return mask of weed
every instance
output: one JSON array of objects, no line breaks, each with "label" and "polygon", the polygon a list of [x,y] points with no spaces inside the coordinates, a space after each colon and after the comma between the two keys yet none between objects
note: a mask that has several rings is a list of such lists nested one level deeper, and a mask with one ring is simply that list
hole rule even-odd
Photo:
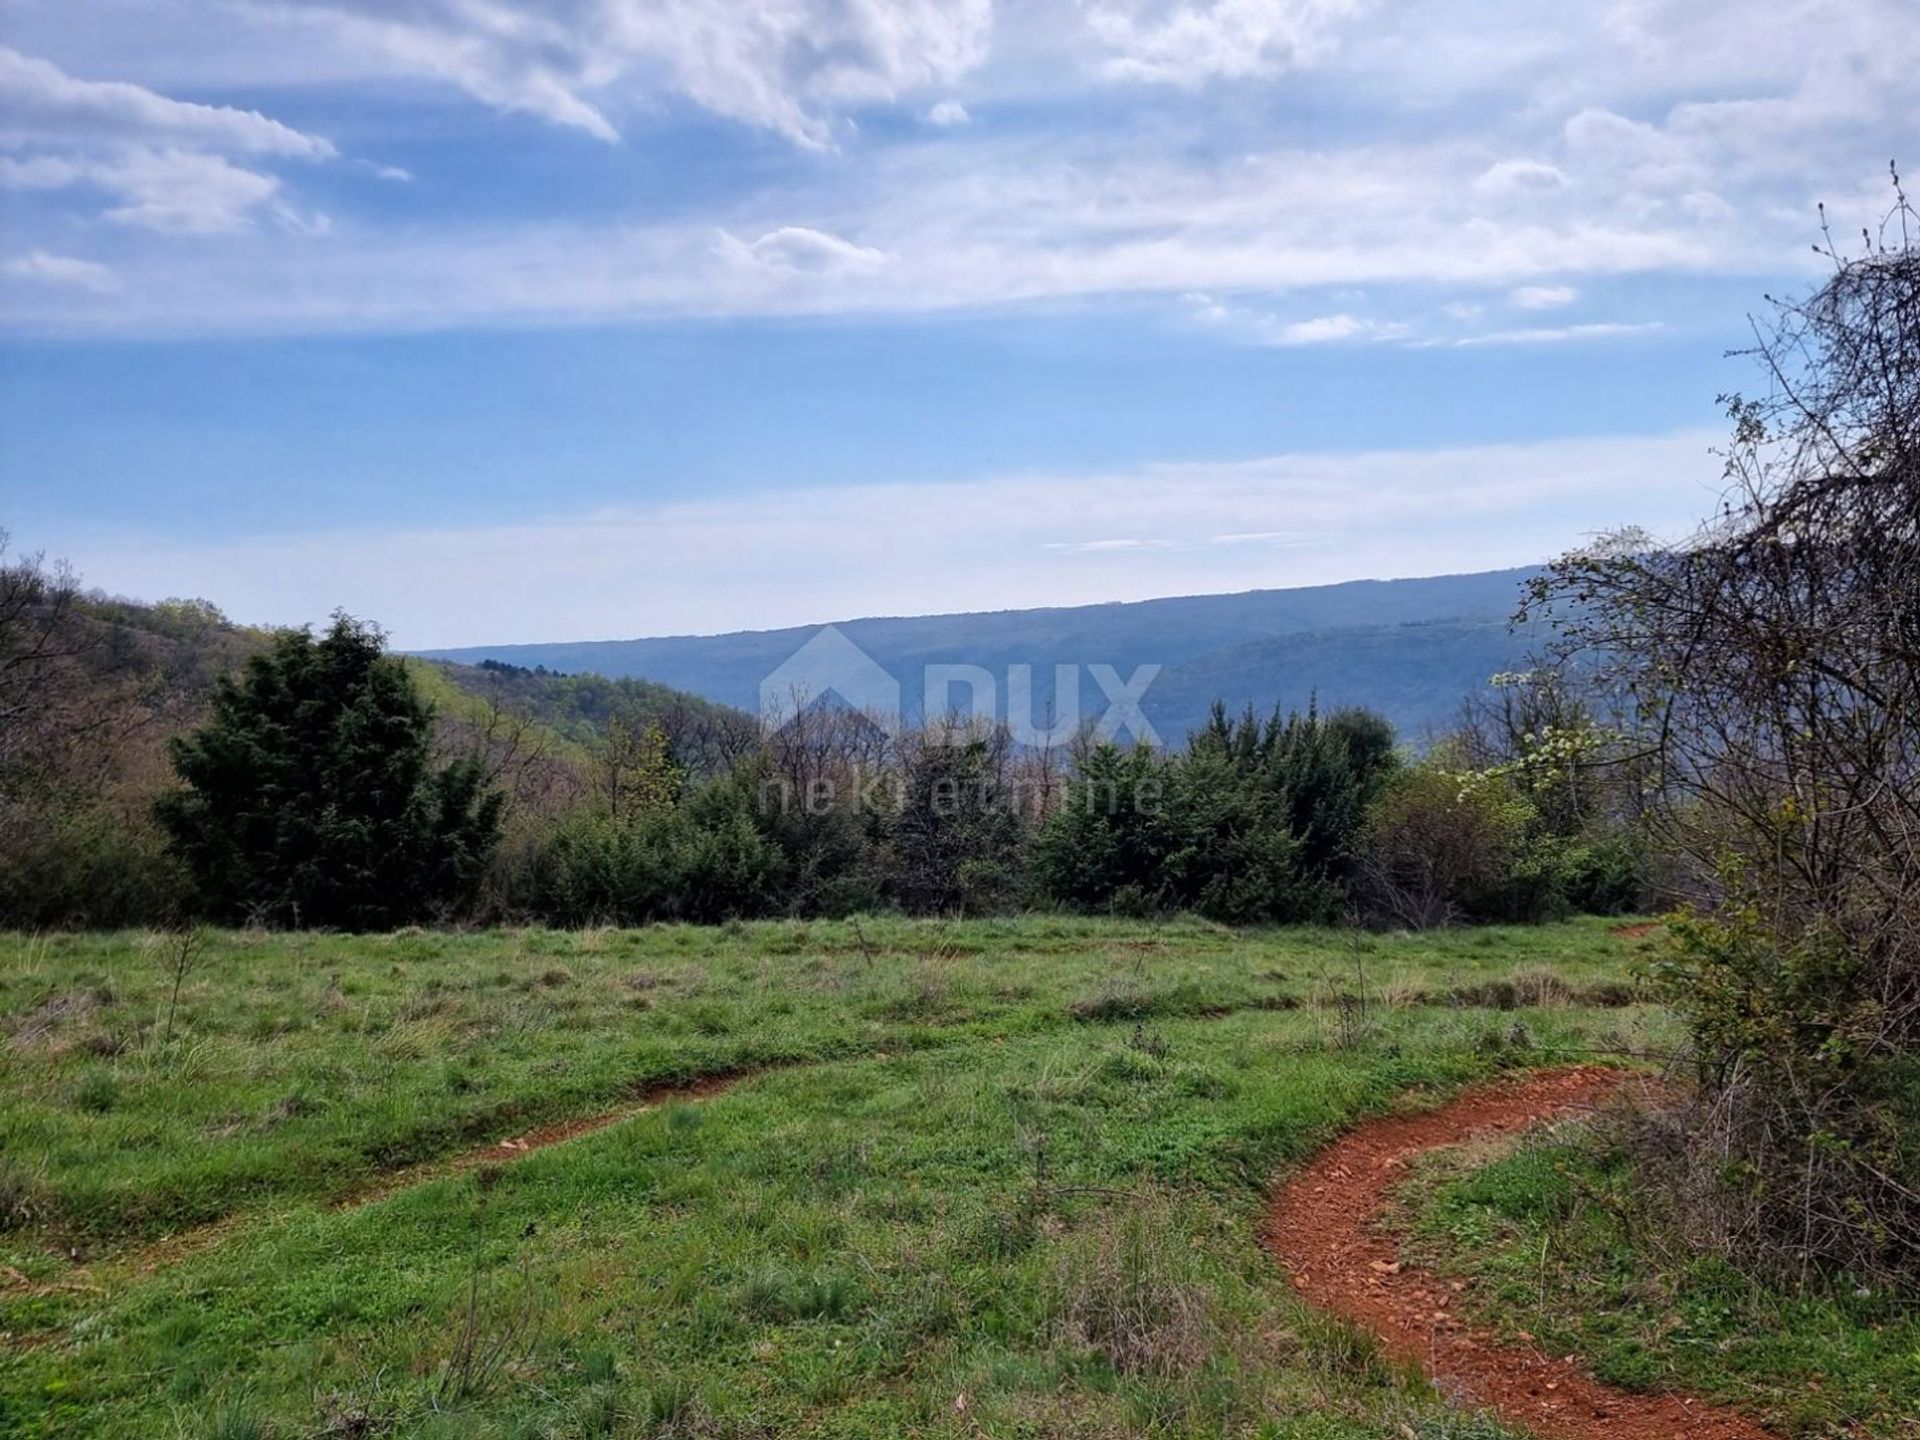
[{"label": "weed", "polygon": [[1050,1301],[1056,1335],[1063,1345],[1093,1354],[1119,1375],[1152,1375],[1164,1379],[1194,1375],[1215,1352],[1221,1337],[1214,1296],[1195,1277],[1192,1253],[1182,1248],[1178,1230],[1150,1204],[1101,1212],[1092,1228],[1068,1241],[1055,1264]]},{"label": "weed", "polygon": [[120,1088],[117,1076],[110,1069],[94,1068],[83,1073],[73,1092],[73,1104],[78,1110],[91,1115],[102,1115],[114,1109],[120,1097]]}]

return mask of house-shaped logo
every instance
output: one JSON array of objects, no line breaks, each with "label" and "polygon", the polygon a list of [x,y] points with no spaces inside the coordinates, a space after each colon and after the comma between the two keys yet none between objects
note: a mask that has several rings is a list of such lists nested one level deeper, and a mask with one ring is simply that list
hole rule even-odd
[{"label": "house-shaped logo", "polygon": [[900,722],[901,685],[890,673],[835,626],[825,626],[759,683],[761,721],[767,733],[777,732],[801,712],[833,698],[850,709],[867,716],[891,734]]}]

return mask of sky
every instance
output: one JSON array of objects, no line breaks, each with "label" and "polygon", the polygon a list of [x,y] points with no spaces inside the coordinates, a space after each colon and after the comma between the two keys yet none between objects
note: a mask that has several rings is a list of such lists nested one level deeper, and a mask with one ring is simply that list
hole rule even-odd
[{"label": "sky", "polygon": [[1715,501],[1723,392],[1755,387],[1749,316],[1820,279],[1820,210],[1844,249],[1889,208],[1888,159],[1920,152],[1920,16],[1906,0],[801,0],[0,0],[0,520],[14,551],[70,558],[90,585],[145,598],[198,594],[249,623],[305,623],[345,607],[414,647],[701,633],[893,614],[1083,603],[1530,564],[1626,523],[1678,536]]}]

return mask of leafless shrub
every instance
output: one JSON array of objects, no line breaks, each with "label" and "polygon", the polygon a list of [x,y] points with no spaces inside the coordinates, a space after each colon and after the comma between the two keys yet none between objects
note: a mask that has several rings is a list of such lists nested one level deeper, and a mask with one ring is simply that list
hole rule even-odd
[{"label": "leafless shrub", "polygon": [[184,927],[167,937],[164,953],[167,976],[170,983],[169,1001],[162,1041],[163,1045],[171,1044],[181,992],[186,980],[203,955],[206,943],[206,931],[201,926]]},{"label": "leafless shrub", "polygon": [[506,1286],[497,1285],[483,1261],[481,1246],[487,1194],[498,1180],[499,1171],[485,1168],[476,1175],[479,1192],[474,1221],[474,1242],[466,1292],[450,1349],[440,1366],[430,1397],[436,1408],[448,1408],[489,1393],[512,1365],[528,1354],[535,1336],[538,1308],[528,1257],[523,1255]]}]

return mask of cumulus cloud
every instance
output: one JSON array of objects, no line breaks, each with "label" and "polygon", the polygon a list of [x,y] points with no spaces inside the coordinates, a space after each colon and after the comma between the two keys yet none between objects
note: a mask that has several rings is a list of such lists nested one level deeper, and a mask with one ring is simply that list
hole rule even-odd
[{"label": "cumulus cloud", "polygon": [[1510,159],[1495,163],[1474,178],[1473,187],[1479,194],[1497,197],[1549,194],[1565,188],[1568,183],[1566,175],[1556,166],[1536,160]]},{"label": "cumulus cloud", "polygon": [[924,117],[928,123],[937,127],[946,128],[966,124],[972,119],[965,106],[958,101],[945,100],[935,104],[927,110]]}]

